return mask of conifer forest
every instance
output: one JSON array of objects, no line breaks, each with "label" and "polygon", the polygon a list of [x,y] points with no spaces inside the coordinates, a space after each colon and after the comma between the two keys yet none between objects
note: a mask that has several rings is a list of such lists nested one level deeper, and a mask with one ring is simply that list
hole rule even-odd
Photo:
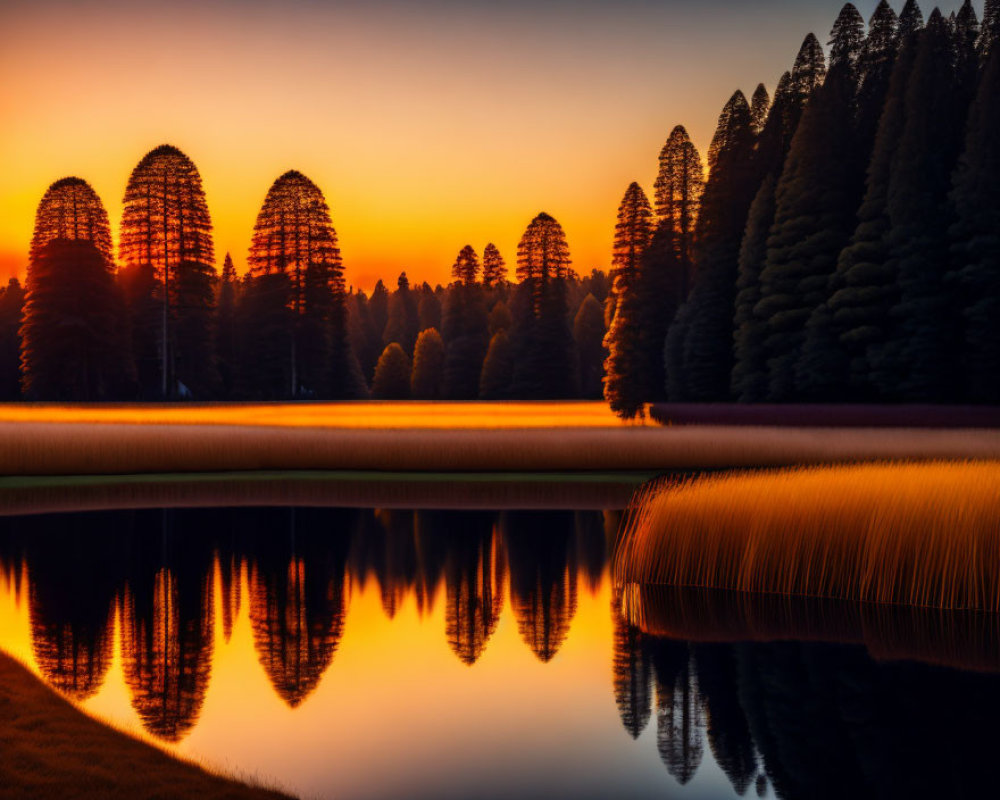
[{"label": "conifer forest", "polygon": [[186,154],[168,144],[153,149],[134,167],[125,190],[116,248],[104,203],[85,180],[69,176],[53,183],[38,204],[24,287],[14,278],[0,294],[0,398],[33,400],[522,399],[604,398],[621,417],[636,417],[651,402],[1000,404],[1000,0],[987,0],[981,20],[968,0],[950,17],[909,0],[898,12],[883,0],[867,23],[853,4],[844,5],[826,41],[810,32],[772,92],[763,84],[727,99],[708,152],[700,154],[682,124],[669,131],[650,192],[632,182],[620,202],[608,270],[576,271],[568,239],[556,216],[541,211],[527,225],[515,253],[466,245],[456,254],[449,286],[410,283],[405,272],[381,279],[369,293],[347,285],[334,219],[320,188],[299,171],[287,171],[267,190],[248,247],[245,275],[214,248],[212,219],[198,169]]}]

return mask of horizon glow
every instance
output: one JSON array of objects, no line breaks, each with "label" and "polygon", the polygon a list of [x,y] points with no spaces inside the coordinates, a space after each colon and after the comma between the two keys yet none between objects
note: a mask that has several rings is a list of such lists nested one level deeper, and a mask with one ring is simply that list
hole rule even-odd
[{"label": "horizon glow", "polygon": [[[660,149],[674,125],[684,123],[704,157],[723,104],[737,88],[749,96],[760,81],[771,91],[810,30],[825,42],[841,0],[767,0],[752,7],[729,0],[696,4],[671,0],[490,2],[294,2],[220,0],[211,4],[56,0],[8,0],[0,11],[0,159],[0,278],[23,277],[37,202],[51,182],[73,174],[92,184],[107,208],[116,242],[127,175],[146,152],[167,142],[187,153],[201,172],[213,221],[217,266],[229,251],[242,274],[257,213],[271,182],[288,169],[300,169],[325,192],[342,251],[347,284],[369,291],[380,277],[391,289],[404,269],[412,282],[447,283],[456,254],[468,242],[480,255],[487,242],[496,242],[513,275],[517,242],[528,222],[542,209],[558,218],[567,233],[576,272],[609,266],[617,206],[628,183],[636,179],[651,196]],[[864,0],[857,7],[868,19],[877,0]]]}]

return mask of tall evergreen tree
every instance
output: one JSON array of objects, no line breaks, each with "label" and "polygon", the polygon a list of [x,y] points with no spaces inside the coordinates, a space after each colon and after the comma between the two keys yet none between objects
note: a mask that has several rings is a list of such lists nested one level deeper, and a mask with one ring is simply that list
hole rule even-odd
[{"label": "tall evergreen tree", "polygon": [[501,400],[509,398],[513,374],[513,354],[509,337],[506,330],[501,329],[495,333],[491,339],[488,351],[483,363],[480,379],[479,398],[483,400]]},{"label": "tall evergreen tree", "polygon": [[394,342],[387,346],[380,357],[376,367],[372,388],[372,396],[377,399],[388,400],[401,400],[410,398],[411,365],[409,359],[399,344]]},{"label": "tall evergreen tree", "polygon": [[507,279],[507,271],[506,264],[497,247],[492,243],[488,243],[485,248],[483,253],[482,268],[482,281],[484,285],[489,288],[496,288],[506,283]]},{"label": "tall evergreen tree", "polygon": [[435,293],[432,291],[422,291],[418,305],[418,326],[420,331],[427,330],[431,328],[439,329],[441,327],[442,315],[442,310],[440,301]]},{"label": "tall evergreen tree", "polygon": [[602,393],[603,364],[608,354],[603,344],[606,332],[602,307],[593,294],[588,293],[580,305],[574,318],[573,334],[576,345],[579,366],[581,397],[595,399],[601,397]]},{"label": "tall evergreen tree", "polygon": [[866,166],[870,161],[878,125],[882,114],[899,45],[897,33],[898,19],[887,0],[881,0],[869,21],[869,30],[862,49],[858,67],[859,88],[857,106],[857,144],[859,157]]},{"label": "tall evergreen tree", "polygon": [[445,359],[445,347],[439,332],[434,328],[427,328],[419,334],[415,346],[411,377],[411,398],[426,400],[438,400],[443,398],[443,379]]},{"label": "tall evergreen tree", "polygon": [[[616,413],[629,419],[640,411],[649,394],[646,383],[649,377],[639,348],[640,310],[643,299],[640,283],[640,263],[653,231],[653,214],[648,200],[639,185],[633,182],[628,188],[619,207],[614,242],[611,273],[616,307],[611,326],[605,339],[605,345],[609,353],[605,366],[604,396]],[[653,351],[658,354],[661,343]]]},{"label": "tall evergreen tree", "polygon": [[388,318],[383,335],[383,343],[387,345],[392,342],[396,342],[400,344],[408,355],[412,354],[417,336],[420,331],[417,300],[411,290],[406,273],[402,272],[397,281],[397,290],[390,296]]},{"label": "tall evergreen tree", "polygon": [[443,337],[447,348],[444,369],[444,394],[446,398],[456,400],[470,400],[478,398],[480,373],[489,342],[488,333],[488,319],[482,285],[475,282],[478,260],[470,247],[466,247],[459,255],[455,268],[456,277],[462,276],[448,289],[443,316]]},{"label": "tall evergreen tree", "polygon": [[1000,0],[985,0],[984,11],[981,28],[981,34],[978,44],[981,58],[985,64],[1000,36]]},{"label": "tall evergreen tree", "polygon": [[905,41],[910,36],[923,28],[924,24],[923,15],[921,10],[916,0],[907,0],[899,16],[898,35],[901,42]]},{"label": "tall evergreen tree", "polygon": [[840,255],[828,302],[834,328],[847,359],[849,377],[847,383],[849,396],[857,400],[872,400],[878,395],[872,383],[869,351],[885,340],[890,310],[896,299],[896,281],[895,266],[890,260],[886,238],[890,227],[889,208],[889,186],[899,141],[906,118],[906,91],[916,55],[916,33],[903,40],[899,55],[894,59],[891,77],[869,164],[865,195],[857,215],[857,223],[850,242]]},{"label": "tall evergreen tree", "polygon": [[466,245],[459,253],[457,258],[452,268],[452,275],[455,280],[466,285],[471,285],[476,283],[480,267],[478,256],[471,245]]},{"label": "tall evergreen tree", "polygon": [[754,310],[760,299],[760,275],[766,261],[768,233],[774,221],[776,180],[772,174],[764,180],[750,209],[746,228],[739,255],[734,324],[734,365],[731,382],[731,393],[738,401],[746,403],[762,402],[767,396],[767,374],[764,341],[766,337],[766,321],[757,316]]},{"label": "tall evergreen tree", "polygon": [[[659,170],[655,185],[655,199],[657,214],[662,222],[666,222],[674,233],[681,263],[681,286],[682,300],[687,298],[693,278],[693,239],[705,186],[704,170],[699,152],[691,141],[685,128],[679,125],[674,128],[661,152],[659,160]],[[615,277],[613,273],[608,279],[613,282]]]},{"label": "tall evergreen tree", "polygon": [[665,350],[668,393],[672,400],[712,401],[728,398],[733,359],[732,346],[732,326],[738,254],[749,208],[757,188],[751,158],[756,137],[753,133],[749,106],[742,92],[737,91],[724,108],[710,149],[709,160],[712,167],[703,197],[696,233],[697,278],[690,296],[674,318],[668,334]]},{"label": "tall evergreen tree", "polygon": [[213,391],[216,379],[210,334],[214,300],[213,283],[215,276],[211,221],[198,170],[188,157],[175,147],[164,144],[146,154],[132,172],[126,188],[119,243],[120,258],[124,267],[136,271],[153,269],[160,306],[160,396],[175,396],[183,385],[201,397]]},{"label": "tall evergreen tree", "polygon": [[948,262],[948,230],[951,211],[947,199],[953,169],[957,160],[966,111],[955,91],[954,50],[950,28],[939,11],[934,11],[920,35],[915,60],[905,94],[905,121],[895,153],[887,203],[891,225],[887,238],[890,261],[894,263],[900,296],[891,313],[890,327],[885,344],[871,351],[875,380],[884,398],[931,402],[956,396],[957,316],[943,280]]},{"label": "tall evergreen tree", "polygon": [[320,189],[302,173],[292,170],[281,175],[270,188],[257,218],[248,262],[252,279],[257,280],[265,276],[284,275],[286,280],[266,280],[268,293],[286,291],[285,303],[290,313],[285,319],[292,328],[281,338],[288,342],[289,384],[285,393],[295,397],[304,391],[307,395],[339,398],[354,396],[357,391],[356,380],[350,365],[354,360],[347,329],[343,268],[336,233],[331,223],[329,209]]},{"label": "tall evergreen tree", "polygon": [[571,261],[569,248],[562,227],[553,217],[543,212],[536,216],[527,227],[518,245],[517,276],[520,283],[514,295],[511,312],[513,320],[512,347],[514,353],[513,396],[534,399],[557,399],[577,396],[578,385],[573,341],[568,318],[567,287]]},{"label": "tall evergreen tree", "polygon": [[805,38],[797,56],[791,74],[791,82],[790,89],[799,104],[803,105],[811,99],[815,91],[823,84],[826,74],[826,61],[822,46],[816,36],[810,32]]},{"label": "tall evergreen tree", "polygon": [[752,97],[751,102],[751,124],[754,133],[758,135],[762,132],[770,109],[770,96],[764,84],[759,84]]},{"label": "tall evergreen tree", "polygon": [[28,270],[23,324],[21,328],[23,388],[26,398],[65,401],[121,399],[132,393],[133,372],[123,300],[115,282],[108,219],[103,204],[88,183],[78,178],[65,178],[49,187],[38,207]]},{"label": "tall evergreen tree", "polygon": [[978,47],[980,36],[980,23],[970,0],[966,0],[955,16],[953,28],[953,37],[955,52],[955,67],[956,91],[960,93],[959,104],[970,104],[975,91],[980,73],[981,56]]},{"label": "tall evergreen tree", "polygon": [[964,361],[969,397],[976,402],[1000,403],[1000,134],[1000,102],[1000,49],[994,49],[991,53],[970,112],[965,138],[964,151],[955,174],[952,197],[957,219],[951,230],[952,252],[955,264],[960,305],[963,309]]},{"label": "tall evergreen tree", "polygon": [[16,277],[11,277],[6,287],[0,287],[0,400],[16,400],[20,398],[21,376],[21,345],[20,332],[25,293]]},{"label": "tall evergreen tree", "polygon": [[236,387],[237,354],[238,338],[236,320],[237,295],[239,283],[231,256],[227,251],[225,257],[216,301],[217,319],[215,328],[216,338],[216,350],[222,398],[233,399]]}]

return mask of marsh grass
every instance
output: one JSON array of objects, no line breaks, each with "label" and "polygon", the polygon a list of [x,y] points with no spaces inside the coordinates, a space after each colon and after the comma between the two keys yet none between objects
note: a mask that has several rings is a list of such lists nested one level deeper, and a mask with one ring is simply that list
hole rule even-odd
[{"label": "marsh grass", "polygon": [[671,484],[654,484],[641,492],[630,512],[616,555],[615,572],[619,584],[652,584],[766,594],[837,599],[868,603],[1000,612],[1000,461],[976,462],[885,463],[715,474]]}]

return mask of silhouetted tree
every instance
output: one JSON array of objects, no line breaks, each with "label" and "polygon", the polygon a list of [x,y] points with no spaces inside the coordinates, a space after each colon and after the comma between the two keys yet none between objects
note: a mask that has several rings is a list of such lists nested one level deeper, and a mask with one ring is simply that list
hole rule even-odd
[{"label": "silhouetted tree", "polygon": [[507,306],[504,302],[501,301],[496,303],[490,312],[488,319],[488,330],[491,337],[501,330],[507,331],[511,328],[512,322],[511,314]]},{"label": "silhouetted tree", "polygon": [[[685,128],[679,125],[673,129],[659,157],[659,171],[655,186],[655,201],[657,213],[661,221],[667,224],[676,236],[676,246],[681,268],[681,301],[686,300],[694,277],[693,270],[692,244],[705,186],[704,172],[700,154],[691,141]],[[614,279],[613,272],[609,279]]]},{"label": "silhouetted tree", "polygon": [[442,320],[442,313],[441,304],[436,294],[432,291],[421,292],[418,308],[419,327],[421,331],[426,330],[431,328],[440,329]]},{"label": "silhouetted tree", "polygon": [[485,400],[500,400],[509,398],[513,374],[513,356],[511,344],[506,330],[501,329],[493,335],[484,361],[480,377],[479,392],[479,398]]},{"label": "silhouetted tree", "polygon": [[698,273],[691,295],[674,318],[668,334],[665,351],[668,392],[673,400],[720,400],[728,397],[733,360],[732,349],[732,328],[738,253],[749,208],[756,190],[751,158],[755,138],[752,131],[749,106],[742,92],[736,92],[723,109],[709,153],[711,171],[703,196],[696,234]]},{"label": "silhouetted tree", "polygon": [[23,390],[26,398],[64,401],[122,399],[131,393],[133,376],[123,302],[115,282],[107,215],[101,202],[88,183],[78,178],[65,178],[49,187],[38,207],[28,269],[23,324],[21,328]]},{"label": "silhouetted tree", "polygon": [[411,395],[414,399],[437,400],[443,398],[443,386],[445,355],[445,347],[442,339],[436,328],[429,328],[419,334],[415,346],[411,379]]},{"label": "silhouetted tree", "polygon": [[950,212],[946,198],[960,147],[964,119],[967,112],[955,91],[954,52],[949,26],[939,12],[933,13],[921,34],[905,97],[906,119],[897,144],[890,181],[888,210],[891,226],[887,238],[890,259],[895,265],[900,298],[892,309],[887,341],[872,352],[875,379],[884,398],[914,401],[940,401],[956,395],[958,319],[944,276],[948,262],[948,232]]},{"label": "silhouetted tree", "polygon": [[488,243],[483,253],[482,272],[482,281],[484,285],[489,288],[495,288],[504,285],[507,280],[507,271],[506,264],[497,247],[493,243]]},{"label": "silhouetted tree", "polygon": [[606,332],[604,324],[604,316],[602,307],[593,294],[588,293],[579,307],[574,319],[573,334],[578,356],[581,392],[581,397],[597,399],[602,396],[603,364],[608,355],[603,343]]},{"label": "silhouetted tree", "polygon": [[377,399],[385,399],[394,400],[407,399],[410,395],[410,382],[411,370],[410,361],[401,347],[398,343],[391,343],[384,350],[377,364],[372,389],[372,396]]},{"label": "silhouetted tree", "polygon": [[1000,134],[1000,49],[993,49],[969,115],[964,151],[955,174],[952,197],[957,219],[951,230],[952,252],[957,269],[957,284],[963,313],[966,380],[970,398],[978,402],[1000,403]]},{"label": "silhouetted tree", "polygon": [[984,10],[978,47],[983,63],[987,61],[995,45],[1000,37],[1000,0],[985,0]]},{"label": "silhouetted tree", "polygon": [[137,271],[152,269],[155,275],[155,291],[160,302],[160,390],[162,397],[178,394],[181,384],[199,396],[209,395],[215,387],[216,378],[211,330],[214,297],[213,282],[215,276],[211,221],[198,171],[189,158],[173,146],[163,145],[145,155],[131,174],[126,188],[120,234],[119,250],[122,266]]},{"label": "silhouetted tree", "polygon": [[759,135],[763,130],[770,108],[770,96],[764,84],[760,83],[756,89],[751,100],[751,123],[752,129],[755,135]]},{"label": "silhouetted tree", "polygon": [[532,220],[519,241],[517,276],[520,282],[512,302],[514,367],[512,395],[519,398],[550,399],[573,397],[578,393],[572,334],[569,326],[566,284],[571,261],[564,231],[554,218],[543,212]]},{"label": "silhouetted tree", "polygon": [[470,245],[466,245],[459,253],[457,258],[452,268],[452,274],[454,279],[458,282],[467,285],[471,285],[476,283],[480,267],[478,256],[475,251]]},{"label": "silhouetted tree", "polygon": [[6,287],[0,288],[0,400],[15,400],[20,398],[21,376],[21,347],[20,332],[25,296],[24,291],[16,278],[11,277]]},{"label": "silhouetted tree", "polygon": [[383,343],[387,345],[393,342],[399,343],[408,355],[412,353],[417,336],[420,331],[419,324],[417,302],[411,289],[405,271],[398,278],[397,289],[390,298],[388,318],[383,335]]},{"label": "silhouetted tree", "polygon": [[622,417],[631,418],[642,410],[644,400],[650,398],[646,383],[649,376],[642,358],[639,342],[641,305],[644,300],[640,283],[641,259],[653,233],[653,215],[649,202],[639,185],[633,182],[627,189],[618,211],[611,270],[615,311],[604,342],[609,354],[605,364],[604,396],[613,410]]},{"label": "silhouetted tree", "polygon": [[227,251],[225,258],[218,289],[216,307],[217,311],[216,334],[216,350],[222,397],[233,399],[236,383],[238,334],[236,324],[237,293],[239,289],[239,282],[231,256]]},{"label": "silhouetted tree", "polygon": [[924,22],[922,12],[916,0],[907,0],[899,16],[898,35],[901,42],[906,40],[909,36],[923,28]]}]

